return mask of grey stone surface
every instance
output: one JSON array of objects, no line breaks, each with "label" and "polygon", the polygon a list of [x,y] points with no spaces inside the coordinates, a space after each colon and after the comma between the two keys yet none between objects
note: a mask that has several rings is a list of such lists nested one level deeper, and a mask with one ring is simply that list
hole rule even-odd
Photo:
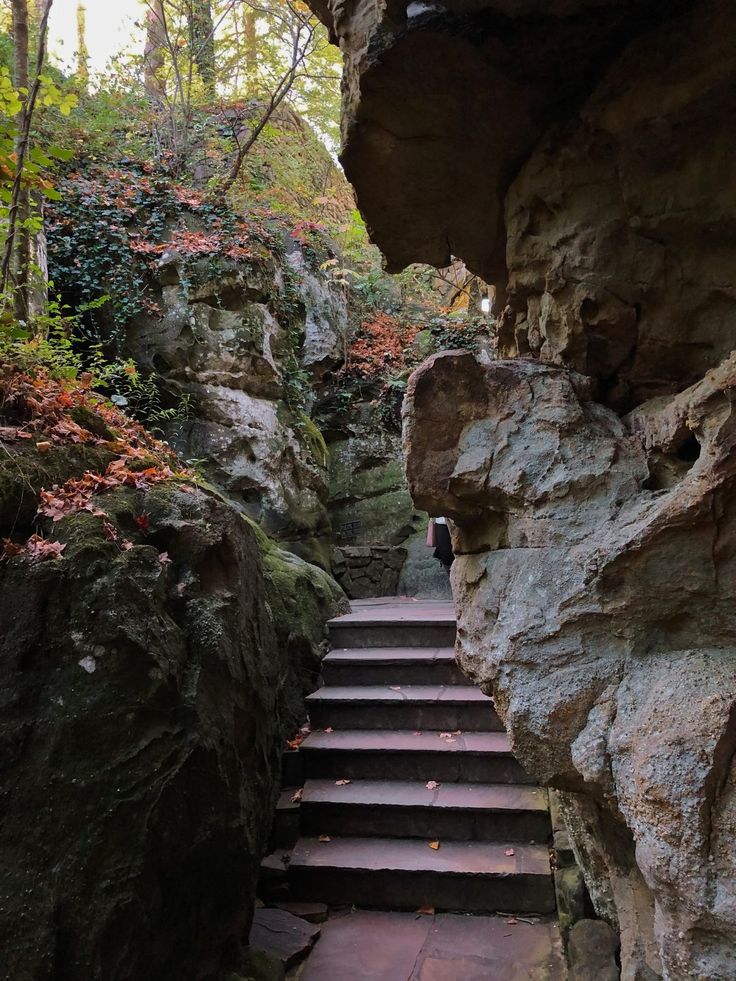
[{"label": "grey stone surface", "polygon": [[[492,694],[520,761],[538,780],[561,788],[574,848],[587,874],[596,911],[621,929],[623,971],[678,977],[697,971],[724,981],[736,971],[736,883],[733,707],[736,696],[732,594],[736,584],[729,544],[736,534],[727,503],[736,485],[736,454],[732,453],[731,404],[736,394],[736,357],[730,358],[677,397],[645,404],[623,420],[591,398],[589,382],[571,372],[527,361],[504,361],[482,366],[470,354],[454,353],[432,358],[410,379],[406,410],[407,472],[417,506],[457,519],[453,532],[457,557],[452,576],[458,619],[458,653],[463,669]],[[652,467],[676,458],[694,433],[701,451],[668,489],[651,489]],[[436,431],[443,430],[452,452],[436,445]],[[456,397],[437,403],[438,388]]]},{"label": "grey stone surface", "polygon": [[351,599],[363,599],[393,596],[397,594],[399,579],[407,554],[404,548],[385,545],[335,547],[332,551],[332,568],[334,576]]},{"label": "grey stone surface", "polygon": [[543,920],[530,923],[500,917],[412,914],[357,911],[329,919],[323,927],[322,937],[307,961],[301,981],[491,981],[526,981],[533,977],[549,981],[563,981],[565,974],[558,933],[554,924]]},{"label": "grey stone surface", "polygon": [[398,585],[399,595],[441,600],[452,598],[449,575],[442,565],[433,555],[433,550],[426,545],[426,527],[405,541],[404,546],[407,551],[407,559],[403,567]]},{"label": "grey stone surface", "polygon": [[286,970],[304,958],[320,935],[320,927],[281,908],[264,908],[255,911],[250,936],[250,945],[257,950],[263,951],[281,963]]},{"label": "grey stone surface", "polygon": [[569,981],[619,981],[620,975],[616,959],[618,941],[615,931],[607,924],[598,920],[581,920],[573,927],[570,935],[568,956],[570,963]]}]

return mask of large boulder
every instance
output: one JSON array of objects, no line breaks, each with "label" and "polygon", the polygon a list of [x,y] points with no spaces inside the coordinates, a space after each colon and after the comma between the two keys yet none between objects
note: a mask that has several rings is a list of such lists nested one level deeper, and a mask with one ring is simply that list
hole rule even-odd
[{"label": "large boulder", "polygon": [[303,693],[313,689],[325,638],[324,620],[347,608],[343,593],[325,572],[281,550],[217,493],[172,470],[177,463],[167,449],[81,387],[23,375],[4,366],[0,374],[4,451],[0,464],[0,620],[3,638],[0,660],[0,804],[0,941],[3,977],[17,981],[210,981],[241,967],[241,950],[248,941],[258,867],[268,841],[279,784],[282,746],[304,717]]},{"label": "large boulder", "polygon": [[624,419],[592,400],[588,380],[565,369],[519,360],[481,365],[470,353],[456,352],[430,358],[411,378],[405,410],[408,480],[417,505],[453,518],[456,560],[451,577],[458,611],[458,649],[461,665],[494,698],[518,757],[540,781],[563,790],[575,847],[591,880],[594,903],[621,930],[623,977],[729,979],[736,973],[736,771],[736,619],[732,599],[736,585],[736,522],[731,504],[736,487],[735,439],[736,355],[672,400],[645,403]]},{"label": "large boulder", "polygon": [[0,932],[6,976],[31,981],[62,977],[108,981],[215,977],[220,968],[237,966],[238,947],[248,936],[258,863],[265,848],[278,780],[280,742],[289,723],[278,688],[290,670],[268,614],[259,548],[252,530],[236,512],[206,492],[158,489],[143,493],[121,491],[105,496],[104,507],[112,526],[129,535],[136,515],[148,515],[147,541],[124,551],[106,535],[102,522],[88,513],[61,520],[54,536],[66,545],[62,559],[38,564],[15,558],[1,572],[0,620],[4,625],[2,676],[3,818]]}]

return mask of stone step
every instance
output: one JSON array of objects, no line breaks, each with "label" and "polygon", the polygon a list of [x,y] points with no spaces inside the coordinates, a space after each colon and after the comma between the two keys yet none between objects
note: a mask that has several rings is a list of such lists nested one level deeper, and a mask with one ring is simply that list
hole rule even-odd
[{"label": "stone step", "polygon": [[367,648],[333,650],[322,661],[322,673],[326,685],[457,685],[468,686],[468,680],[456,663],[454,648],[431,648],[394,647],[373,649]]},{"label": "stone step", "polygon": [[449,686],[426,685],[421,686],[325,686],[306,698],[312,728],[359,729],[425,729],[475,731],[503,731],[503,726],[494,709],[492,701],[476,687],[455,685]]},{"label": "stone step", "polygon": [[547,842],[550,830],[547,792],[535,787],[513,785],[440,783],[432,790],[422,781],[356,780],[347,784],[330,779],[309,779],[303,790],[300,820],[302,834],[309,836],[324,834],[356,837],[379,836],[466,841],[474,840]]},{"label": "stone step", "polygon": [[491,912],[546,913],[554,910],[554,895],[547,847],[542,845],[476,842],[441,842],[435,851],[427,840],[388,838],[333,838],[328,843],[306,837],[299,840],[292,854],[288,872],[288,879],[293,898],[336,904],[350,904],[397,909],[416,909],[429,905],[439,910],[462,910],[468,912]]},{"label": "stone step", "polygon": [[446,616],[422,617],[410,617],[388,616],[384,619],[354,613],[329,621],[328,625],[330,638],[333,648],[441,647],[454,647],[456,634],[456,623],[454,617]]},{"label": "stone step", "polygon": [[529,784],[533,782],[513,756],[507,735],[503,732],[467,732],[441,739],[441,731],[429,730],[420,732],[412,730],[379,731],[345,729],[331,732],[313,731],[299,748],[308,778],[360,779],[461,782],[470,783],[516,783]]}]

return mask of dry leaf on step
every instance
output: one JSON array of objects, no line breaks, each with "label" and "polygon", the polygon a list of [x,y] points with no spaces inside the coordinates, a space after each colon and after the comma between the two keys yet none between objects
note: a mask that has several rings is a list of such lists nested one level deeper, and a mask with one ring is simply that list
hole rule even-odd
[{"label": "dry leaf on step", "polygon": [[505,923],[509,925],[516,925],[519,921],[515,918],[512,917],[505,920]]},{"label": "dry leaf on step", "polygon": [[417,913],[425,915],[434,915],[435,911],[435,906],[426,905],[421,907],[417,911]]},{"label": "dry leaf on step", "polygon": [[413,734],[415,736],[421,736],[423,732],[419,731],[414,731]]},{"label": "dry leaf on step", "polygon": [[334,731],[335,730],[331,727],[328,727],[324,729],[325,734],[326,733],[333,733]]},{"label": "dry leaf on step", "polygon": [[390,690],[397,692],[401,691],[401,687],[399,686],[390,686]]},{"label": "dry leaf on step", "polygon": [[514,856],[515,853],[513,848],[507,848],[505,851],[505,855],[509,857]]},{"label": "dry leaf on step", "polygon": [[300,803],[302,799],[303,791],[303,787],[294,792],[291,798],[292,803]]},{"label": "dry leaf on step", "polygon": [[330,836],[326,835],[320,835],[318,840],[320,841],[318,842],[326,843],[331,841],[332,840]]},{"label": "dry leaf on step", "polygon": [[336,781],[336,786],[345,786],[351,783],[351,779],[340,779]]},{"label": "dry leaf on step", "polygon": [[431,780],[426,783],[426,788],[431,791],[435,790],[439,787],[439,783],[437,781]]},{"label": "dry leaf on step", "polygon": [[440,842],[437,840],[438,841],[433,841],[429,843],[429,847],[434,850],[439,850],[440,846]]}]

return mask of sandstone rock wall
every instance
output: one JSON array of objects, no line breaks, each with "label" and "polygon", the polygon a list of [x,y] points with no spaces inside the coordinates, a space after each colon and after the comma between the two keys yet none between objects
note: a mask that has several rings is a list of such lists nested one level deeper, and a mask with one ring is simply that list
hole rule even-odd
[{"label": "sandstone rock wall", "polygon": [[413,261],[446,262],[452,253],[499,288],[499,362],[483,364],[463,352],[434,357],[410,381],[405,420],[407,475],[416,507],[451,517],[458,559],[453,570],[461,663],[497,701],[518,755],[537,778],[560,789],[571,835],[597,909],[619,932],[623,978],[726,979],[736,976],[735,789],[736,649],[731,599],[735,588],[731,504],[736,458],[731,431],[736,339],[734,125],[736,74],[734,6],[722,0],[671,3],[561,1],[554,4],[451,0],[441,5],[370,4],[317,4],[345,53],[344,162],[369,225],[394,269]]}]

